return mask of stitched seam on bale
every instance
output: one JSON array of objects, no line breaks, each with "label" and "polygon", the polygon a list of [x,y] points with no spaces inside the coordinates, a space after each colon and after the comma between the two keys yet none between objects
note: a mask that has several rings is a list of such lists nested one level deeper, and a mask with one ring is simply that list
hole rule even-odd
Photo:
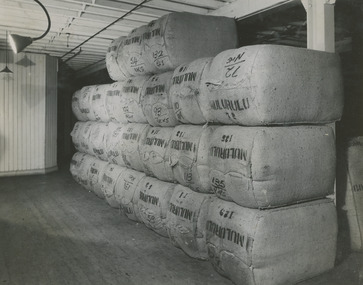
[{"label": "stitched seam on bale", "polygon": [[259,204],[256,198],[255,191],[253,183],[253,164],[252,166],[253,151],[255,143],[256,136],[259,135],[257,134],[259,133],[255,134],[253,138],[251,150],[250,157],[250,166],[249,168],[250,172],[250,176],[249,178],[251,183],[250,184],[252,188],[251,190],[252,192],[255,203],[255,205],[259,206]]}]

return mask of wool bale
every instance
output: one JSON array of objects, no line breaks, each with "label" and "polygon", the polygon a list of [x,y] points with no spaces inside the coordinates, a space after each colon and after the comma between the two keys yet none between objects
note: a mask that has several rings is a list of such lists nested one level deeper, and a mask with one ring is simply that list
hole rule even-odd
[{"label": "wool bale", "polygon": [[87,119],[89,121],[93,121],[97,120],[92,109],[92,98],[96,89],[97,85],[89,85],[91,86],[86,86],[82,88],[80,92],[79,103],[80,110],[84,115]]},{"label": "wool bale", "polygon": [[88,173],[88,179],[90,182],[89,184],[91,189],[99,198],[103,198],[105,197],[101,187],[102,183],[102,179],[106,169],[108,165],[108,162],[99,159],[95,159],[91,165],[90,170]]},{"label": "wool bale", "polygon": [[219,273],[231,279],[235,284],[258,285],[296,284],[300,281],[313,277],[333,268],[335,259],[337,232],[337,223],[335,206],[330,199],[323,199],[291,206],[267,210],[251,209],[239,206],[235,203],[214,198],[209,206],[208,217],[206,224],[208,254],[212,264]]},{"label": "wool bale", "polygon": [[85,153],[77,152],[72,156],[72,158],[70,164],[70,171],[74,179],[77,183],[81,183],[79,181],[79,172],[80,172],[83,161],[83,160],[86,155]]},{"label": "wool bale", "polygon": [[[121,124],[110,121],[110,122],[107,123],[107,129],[105,137],[105,141],[106,157],[107,158],[106,160],[110,162],[111,163],[113,163],[114,162],[110,161],[109,161],[110,157],[110,155],[114,155],[112,153],[113,147],[114,149],[115,140],[113,136],[116,131],[121,125]],[[116,164],[118,163],[114,163]]]},{"label": "wool bale", "polygon": [[170,151],[169,145],[170,139],[174,128],[168,127],[150,127],[147,132],[146,137],[140,147],[140,153],[144,166],[144,172],[150,176],[154,176],[159,179],[164,181],[173,182],[174,178],[172,169],[169,163]]},{"label": "wool bale", "polygon": [[346,163],[347,169],[346,178],[347,176],[346,185],[345,210],[347,211],[347,215],[350,235],[350,241],[352,250],[357,251],[363,251],[363,159],[363,136],[350,139],[346,154]]},{"label": "wool bale", "polygon": [[106,143],[108,127],[107,129],[107,123],[94,123],[91,129],[90,135],[89,138],[91,149],[91,154],[98,158],[102,160],[107,161],[107,148]]},{"label": "wool bale", "polygon": [[115,186],[119,177],[124,170],[125,168],[119,166],[114,164],[108,164],[105,169],[101,182],[101,188],[105,198],[108,203],[111,207],[116,208],[120,206],[116,199],[115,194]]},{"label": "wool bale", "polygon": [[236,48],[238,43],[236,25],[234,19],[230,18],[214,16],[208,16],[190,13],[181,12],[167,14],[155,21],[150,22],[148,26],[148,31],[144,36],[144,47],[147,60],[152,66],[151,68],[153,73],[159,73],[173,69],[181,64],[186,63],[198,58],[213,56],[226,49]]},{"label": "wool bale", "polygon": [[342,114],[343,106],[343,87],[339,56],[333,53],[324,52],[300,48],[278,45],[257,45],[242,47],[238,49],[224,51],[217,55],[207,67],[203,73],[201,99],[202,112],[208,122],[216,122],[226,124],[257,125],[277,124],[314,123],[322,124],[339,120]]},{"label": "wool bale", "polygon": [[125,129],[123,130],[119,145],[121,149],[120,150],[125,165],[129,168],[140,171],[145,172],[145,170],[142,157],[141,156],[140,148],[144,143],[148,130],[151,127],[147,124],[130,123],[125,125]]},{"label": "wool bale", "polygon": [[146,58],[144,48],[144,38],[146,33],[147,35],[149,29],[147,25],[144,25],[137,28],[133,29],[125,39],[122,46],[119,50],[117,57],[117,61],[119,65],[124,67],[128,74],[132,76],[136,76],[148,74],[151,74],[152,72],[149,65],[146,61]]},{"label": "wool bale", "polygon": [[126,117],[126,113],[124,112],[124,108],[128,108],[127,107],[125,103],[125,99],[123,96],[122,90],[124,85],[124,82],[116,82],[110,85],[108,91],[107,89],[106,107],[108,115],[111,121],[122,123],[127,123],[128,121]]},{"label": "wool bale", "polygon": [[188,188],[180,185],[177,185],[171,198],[169,208],[167,214],[167,228],[169,237],[174,245],[181,248],[186,254],[194,258],[203,259],[208,259],[208,255],[206,243],[206,224],[208,216],[208,207],[212,197],[214,197],[210,194],[200,193],[195,192]]},{"label": "wool bale", "polygon": [[92,131],[93,125],[94,127],[95,122],[91,121],[86,121],[88,122],[82,122],[81,125],[79,136],[80,145],[78,150],[82,152],[87,153],[91,155],[93,155],[92,148],[91,144],[90,137]]},{"label": "wool bale", "polygon": [[146,226],[162,236],[168,237],[166,222],[167,213],[169,206],[170,199],[174,191],[176,184],[161,181],[155,178],[146,176],[138,185],[138,190],[135,192],[138,193],[138,203],[137,205],[140,215],[142,221]]},{"label": "wool bale", "polygon": [[125,168],[119,177],[116,183],[115,190],[115,197],[117,202],[120,206],[121,209],[125,214],[128,218],[134,221],[141,222],[141,218],[138,207],[139,191],[138,185],[146,176],[144,173],[137,171],[131,169]]},{"label": "wool bale", "polygon": [[117,81],[124,80],[128,77],[131,75],[126,71],[126,70],[124,66],[118,62],[118,55],[121,51],[123,47],[124,41],[126,37],[122,36],[120,36],[112,41],[106,53],[105,61],[106,63],[106,67],[109,75],[112,80]]},{"label": "wool bale", "polygon": [[149,77],[150,76],[140,76],[134,77],[129,79],[125,82],[122,90],[123,106],[123,110],[128,122],[133,123],[147,123],[147,120],[143,112],[142,107],[143,94],[142,90]]},{"label": "wool bale", "polygon": [[142,92],[143,92],[143,97],[142,104],[143,112],[149,124],[153,126],[159,126],[163,127],[174,126],[178,124],[172,105],[169,91],[170,89],[173,72],[165,72],[165,73],[154,75],[147,80]]},{"label": "wool bale", "polygon": [[212,58],[201,58],[188,63],[183,64],[177,67],[174,71],[172,79],[172,85],[170,88],[170,95],[176,117],[180,122],[187,124],[204,124],[206,121],[201,110],[201,104],[200,99],[202,90],[201,89],[201,82],[202,74],[207,64],[209,64]]},{"label": "wool bale", "polygon": [[107,148],[107,153],[108,161],[111,163],[116,164],[120,166],[126,166],[122,155],[122,149],[121,144],[123,143],[122,139],[123,131],[126,129],[124,128],[128,125],[122,124],[118,124],[117,128],[113,130],[109,137]]},{"label": "wool bale", "polygon": [[300,126],[264,127],[221,126],[216,129],[212,136],[209,149],[210,181],[212,188],[218,197],[228,200],[232,200],[241,206],[253,208],[264,208],[281,206],[308,200],[321,198],[333,193],[336,167],[335,139],[332,127],[321,125],[319,126]]},{"label": "wool bale", "polygon": [[209,172],[208,157],[209,144],[212,133],[215,128],[214,126],[204,126],[180,125],[174,128],[169,145],[170,149],[170,164],[172,168],[174,177],[179,183],[198,192],[212,193],[208,176]]},{"label": "wool bale", "polygon": [[81,90],[78,90],[74,92],[72,98],[72,109],[73,113],[78,120],[81,121],[87,121],[88,119],[86,113],[84,113],[81,111],[79,102],[81,95]]},{"label": "wool bale", "polygon": [[110,121],[110,118],[107,111],[106,105],[107,95],[107,91],[109,90],[110,86],[109,84],[105,84],[101,85],[97,85],[94,92],[92,96],[92,103],[91,101],[92,106],[92,110],[96,119],[96,121],[106,122]]},{"label": "wool bale", "polygon": [[89,173],[91,169],[91,167],[93,163],[97,158],[91,155],[88,155],[88,154],[83,157],[82,161],[78,174],[79,178],[79,182],[81,186],[90,191],[94,191],[92,189],[91,181],[89,179]]},{"label": "wool bale", "polygon": [[81,145],[81,131],[84,124],[83,122],[76,122],[70,134],[71,135],[73,144],[76,149],[76,150],[80,151]]}]

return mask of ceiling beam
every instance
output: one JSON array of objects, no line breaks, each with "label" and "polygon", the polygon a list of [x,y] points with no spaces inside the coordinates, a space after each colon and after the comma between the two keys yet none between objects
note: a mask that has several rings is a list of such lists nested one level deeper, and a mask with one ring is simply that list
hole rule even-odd
[{"label": "ceiling beam", "polygon": [[218,9],[212,11],[208,14],[211,15],[232,17],[237,19],[241,19],[245,18],[273,9],[283,6],[289,6],[301,5],[301,2],[298,0],[236,0],[235,2],[229,3],[225,5]]}]

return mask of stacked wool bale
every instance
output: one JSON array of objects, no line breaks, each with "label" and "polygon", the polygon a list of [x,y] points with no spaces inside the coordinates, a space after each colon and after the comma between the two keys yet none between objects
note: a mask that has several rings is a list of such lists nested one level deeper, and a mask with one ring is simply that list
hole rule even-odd
[{"label": "stacked wool bale", "polygon": [[[176,182],[169,162],[170,158],[169,142],[174,131],[171,127],[178,124],[169,94],[174,68],[181,64],[205,56],[213,56],[224,50],[238,46],[235,20],[224,17],[203,16],[187,13],[170,14],[139,28],[135,29],[126,37],[120,37],[112,42],[106,55],[106,65],[111,78],[118,81],[111,85],[87,86],[74,94],[72,108],[77,118],[85,123],[77,123],[72,133],[72,138],[77,149],[98,158],[87,164],[77,162],[77,157],[84,157],[78,153],[74,157],[76,169],[83,169],[90,181],[87,185],[99,196],[105,198],[111,207],[121,207],[128,217],[136,221],[141,221],[161,235],[168,235],[166,223],[170,200],[177,184],[162,182],[152,177],[147,177],[136,171],[142,171],[149,175],[171,182]],[[192,181],[204,180],[200,187],[209,188],[205,186],[207,179],[207,154],[208,148],[205,144],[206,135],[203,136],[203,152],[196,154],[200,138],[198,133],[193,152],[174,154],[174,166],[182,173],[181,167],[187,167],[185,179],[191,179],[191,170],[203,173]],[[177,162],[189,157],[193,160],[187,165]],[[205,200],[203,196],[193,203],[200,204]],[[79,171],[74,171],[72,165],[71,169],[77,178]],[[108,160],[109,164],[103,165],[102,161]],[[88,121],[96,121],[100,123],[93,124]],[[198,159],[204,164],[198,166]],[[196,217],[191,222],[196,225]],[[150,128],[146,123],[155,127]],[[205,134],[210,135],[209,129]],[[193,227],[189,230],[194,232]]]},{"label": "stacked wool bale", "polygon": [[214,198],[209,208],[207,226],[207,245],[210,258],[216,270],[238,284],[293,284],[328,270],[334,266],[337,229],[336,212],[333,202],[324,197],[333,193],[335,173],[335,140],[333,130],[326,124],[339,119],[342,112],[342,87],[338,57],[333,54],[281,46],[260,45],[240,48],[223,52],[216,56],[205,69],[202,76],[201,112],[208,122],[245,125],[241,126],[221,126],[213,133],[209,150],[210,181],[218,198]]},{"label": "stacked wool bale", "polygon": [[[99,185],[112,185],[102,192],[112,206],[120,206],[130,219],[141,221],[161,235],[168,235],[173,243],[194,258],[210,259],[217,271],[239,284],[291,284],[318,274],[331,268],[334,264],[337,229],[334,204],[324,197],[332,193],[335,174],[335,147],[333,130],[324,124],[339,120],[342,110],[342,93],[339,61],[335,55],[295,48],[269,45],[251,46],[222,52],[213,58],[215,53],[197,54],[197,57],[173,64],[173,40],[178,34],[168,30],[168,23],[175,23],[172,16],[134,30],[127,38],[113,42],[108,67],[111,77],[123,81],[114,83],[113,90],[108,90],[105,102],[100,95],[87,102],[81,92],[74,95],[74,106],[79,101],[80,110],[75,111],[80,120],[102,120],[88,104],[98,99],[97,106],[106,106],[109,120],[130,122],[115,128],[111,134],[104,134],[107,157],[110,162],[138,170],[162,180],[181,184],[166,184],[133,170],[124,168],[116,178],[108,179],[106,174]],[[76,174],[83,156],[78,154],[73,167]],[[232,124],[245,126],[201,126],[205,123]],[[151,73],[169,70],[172,65],[175,71],[152,76]],[[75,140],[75,144],[90,148],[86,142]],[[195,125],[182,125],[170,129],[178,123]],[[114,71],[122,76],[111,76]],[[182,13],[174,19],[186,16]],[[185,52],[187,48],[175,50]],[[191,48],[189,54],[196,54]],[[89,88],[84,89],[91,95]],[[147,122],[152,126],[141,124]]]},{"label": "stacked wool bale", "polygon": [[345,160],[346,171],[345,175],[346,181],[344,181],[346,186],[345,193],[345,209],[347,213],[350,237],[350,244],[353,251],[363,251],[363,163],[362,159],[363,155],[363,137],[354,137],[349,140],[345,155],[346,161]]}]

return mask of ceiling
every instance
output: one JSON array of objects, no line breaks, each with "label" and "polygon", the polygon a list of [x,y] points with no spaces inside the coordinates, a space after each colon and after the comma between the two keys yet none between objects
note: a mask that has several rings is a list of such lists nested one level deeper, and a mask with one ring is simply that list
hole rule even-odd
[{"label": "ceiling", "polygon": [[[49,12],[52,23],[50,31],[45,37],[34,42],[26,48],[24,52],[43,53],[60,58],[60,70],[67,70],[71,69],[81,74],[91,69],[99,70],[105,67],[104,60],[107,49],[113,39],[126,35],[133,29],[171,12],[182,11],[203,14],[223,15],[245,20],[239,22],[239,33],[244,38],[239,42],[246,45],[245,41],[250,44],[273,43],[306,47],[306,14],[300,0],[150,0],[131,13],[127,13],[144,0],[40,0]],[[0,0],[0,50],[5,50],[6,40],[6,31],[24,36],[37,37],[43,34],[47,27],[47,18],[41,7],[33,0]],[[343,9],[338,7],[340,3],[362,3],[363,0],[338,0],[336,12],[336,38],[346,38],[346,33],[341,32],[341,26],[339,18],[344,19],[352,18],[346,13],[342,14]],[[359,7],[363,12],[363,4],[358,4],[352,8]],[[115,21],[127,14],[122,20]]]},{"label": "ceiling", "polygon": [[[86,40],[122,16],[142,2],[141,0],[40,0],[49,12],[51,20],[51,30],[44,38],[34,42],[26,48],[25,52],[45,53],[57,57],[66,62],[67,66],[77,71],[104,60],[107,49],[112,40],[120,36],[127,35],[133,28],[138,27],[171,12],[182,11],[204,14],[210,13],[217,9],[229,4],[235,0],[152,0],[147,2],[139,8],[97,35],[80,47],[73,49]],[[37,37],[43,34],[47,27],[47,18],[40,6],[34,0],[0,0],[0,49],[5,49],[6,37],[6,31],[24,36]]]}]

